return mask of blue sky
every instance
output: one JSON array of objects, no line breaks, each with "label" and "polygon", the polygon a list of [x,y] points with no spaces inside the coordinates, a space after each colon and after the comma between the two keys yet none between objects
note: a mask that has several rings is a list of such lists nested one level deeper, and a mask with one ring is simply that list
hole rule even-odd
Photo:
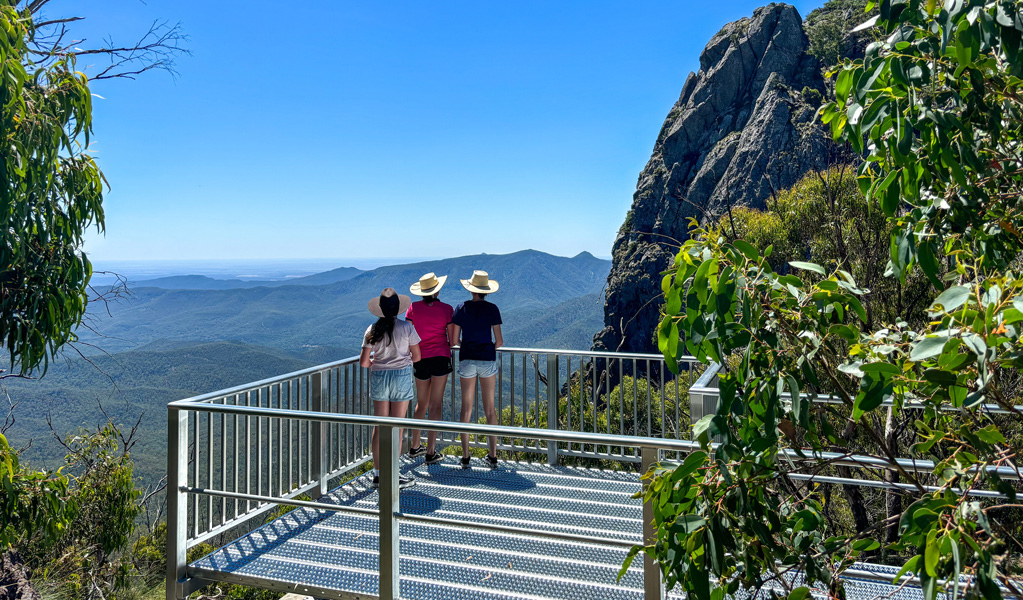
[{"label": "blue sky", "polygon": [[[53,0],[47,16],[85,15],[74,31],[89,46],[110,35],[116,43],[128,42],[156,19],[182,23],[192,55],[179,58],[177,78],[151,72],[134,81],[104,81],[94,84],[95,155],[112,186],[106,197],[107,234],[88,239],[85,250],[97,260],[445,256],[536,249],[567,256],[584,250],[607,257],[659,128],[708,39],[727,22],[749,15],[762,1],[438,2],[304,2],[222,1],[112,0],[84,5],[68,0]],[[794,2],[803,15],[822,2]]]}]

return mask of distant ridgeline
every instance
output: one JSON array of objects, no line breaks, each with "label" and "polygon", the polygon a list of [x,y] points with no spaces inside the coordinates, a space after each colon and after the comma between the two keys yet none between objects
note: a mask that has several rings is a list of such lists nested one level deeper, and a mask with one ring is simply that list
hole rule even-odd
[{"label": "distant ridgeline", "polygon": [[803,20],[793,6],[775,3],[756,9],[753,16],[726,25],[712,38],[700,56],[700,72],[690,73],[656,140],[650,160],[640,174],[632,205],[613,245],[613,266],[608,280],[604,327],[594,340],[596,348],[643,352],[655,352],[654,335],[659,318],[661,272],[668,267],[681,241],[686,239],[690,217],[705,223],[718,218],[731,206],[744,205],[762,209],[772,193],[789,187],[810,170],[855,160],[837,148],[815,118],[816,108],[832,93],[821,73],[842,58],[861,55],[866,42],[849,31],[865,19],[866,0],[831,0]]},{"label": "distant ridgeline", "polygon": [[[202,277],[169,277],[133,284],[130,296],[108,305],[110,315],[100,303],[90,305],[91,324],[97,333],[80,330],[81,340],[111,354],[90,353],[89,362],[75,356],[55,361],[41,381],[5,380],[3,385],[17,403],[17,422],[7,435],[17,448],[34,441],[24,457],[36,464],[58,460],[62,453],[50,434],[46,419],[51,414],[55,432],[71,432],[80,427],[92,427],[105,421],[100,406],[119,423],[130,425],[143,413],[141,440],[133,452],[141,475],[147,478],[158,477],[165,470],[166,402],[258,380],[358,354],[364,329],[375,319],[366,309],[367,301],[389,285],[403,292],[425,272],[451,275],[440,297],[452,306],[471,297],[456,279],[469,277],[474,269],[487,270],[502,286],[493,299],[502,310],[504,342],[509,346],[586,349],[602,323],[603,293],[611,263],[584,252],[570,259],[529,250],[506,255],[477,255],[361,271],[345,268],[301,278],[249,287],[252,282],[218,280]],[[232,289],[195,289],[195,287],[225,285],[239,285]]]}]

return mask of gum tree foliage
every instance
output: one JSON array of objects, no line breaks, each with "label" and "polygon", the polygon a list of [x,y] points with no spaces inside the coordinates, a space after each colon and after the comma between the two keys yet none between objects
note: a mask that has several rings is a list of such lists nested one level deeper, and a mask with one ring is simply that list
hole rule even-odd
[{"label": "gum tree foliage", "polygon": [[0,134],[5,145],[0,153],[0,167],[5,173],[0,185],[0,213],[4,235],[0,253],[0,335],[10,356],[12,371],[25,374],[41,366],[44,370],[54,352],[73,338],[73,332],[86,313],[87,287],[93,268],[81,249],[85,230],[94,223],[101,232],[104,226],[102,173],[87,151],[92,131],[92,99],[85,74],[76,71],[74,54],[36,66],[30,47],[37,32],[30,12],[20,11],[9,0],[0,5]]},{"label": "gum tree foliage", "polygon": [[[44,68],[35,68],[30,49],[36,31],[31,14],[8,1],[0,3],[0,139],[0,168],[5,176],[0,181],[0,267],[0,336],[8,352],[13,370],[23,374],[47,363],[49,356],[68,340],[84,314],[91,265],[80,251],[83,232],[92,222],[102,227],[102,177],[93,159],[84,152],[91,129],[91,98],[85,76],[74,70],[74,56],[52,61]],[[23,533],[31,537],[40,524],[48,539],[54,539],[67,525],[69,516],[64,497],[68,483],[66,476],[27,471],[19,467],[17,457],[0,434],[0,485],[4,490],[0,520],[0,551],[9,548]]]},{"label": "gum tree foliage", "polygon": [[[1023,319],[1023,281],[1016,268],[1023,242],[1021,129],[1023,125],[1023,5],[1007,0],[886,0],[866,5],[878,13],[864,24],[877,36],[862,58],[834,69],[836,100],[823,107],[821,117],[834,136],[865,156],[857,180],[872,210],[884,215],[891,229],[885,276],[904,285],[913,276],[929,282],[928,320],[912,325],[901,319],[869,326],[863,299],[868,292],[845,267],[792,260],[784,271],[771,265],[772,248],[726,238],[714,228],[695,228],[664,277],[665,313],[657,337],[669,364],[687,350],[703,361],[727,362],[718,411],[697,423],[693,432],[703,447],[677,467],[660,466],[647,474],[643,497],[654,505],[657,540],[633,552],[647,552],[660,563],[669,586],[678,583],[694,598],[718,600],[744,589],[773,588],[791,600],[808,598],[811,585],[841,595],[839,574],[865,553],[878,553],[920,580],[925,597],[1001,598],[1023,586],[1008,575],[1021,554],[1011,507],[1018,505],[1017,437],[985,409],[992,405],[1009,412],[1017,427],[1021,416],[1010,384],[1023,368],[1020,335]],[[840,531],[825,517],[823,488],[801,477],[830,473],[836,466],[823,452],[872,454],[881,471],[898,475],[906,497],[901,512],[855,532]],[[932,466],[919,473],[906,468],[882,433],[887,400],[895,417],[909,413],[910,458]],[[810,406],[813,392],[831,393],[839,404]],[[879,529],[895,526],[897,539],[881,549]],[[794,588],[786,577],[797,569],[806,574],[806,585]],[[996,499],[972,494],[982,490],[1001,494]]]},{"label": "gum tree foliage", "polygon": [[[84,322],[92,266],[82,250],[83,235],[91,225],[103,232],[103,175],[88,152],[92,129],[92,97],[87,76],[76,68],[77,57],[90,54],[106,60],[92,80],[132,76],[155,68],[173,70],[173,57],[182,50],[180,27],[156,23],[135,43],[121,48],[109,43],[96,47],[70,36],[68,26],[82,17],[51,18],[44,14],[50,0],[0,0],[0,179],[0,336],[9,364],[0,370],[0,378],[44,373],[52,356],[75,339],[74,330]],[[78,597],[103,597],[109,582],[95,580],[111,570],[109,557],[128,542],[136,512],[130,462],[116,465],[105,459],[74,476],[25,468],[0,431],[0,552],[23,548],[37,556],[61,541],[80,544],[60,555],[67,560],[79,560],[79,574],[89,574]],[[9,574],[0,572],[0,587],[17,596],[24,582],[5,579]],[[103,430],[89,440],[107,440],[114,432]]]}]

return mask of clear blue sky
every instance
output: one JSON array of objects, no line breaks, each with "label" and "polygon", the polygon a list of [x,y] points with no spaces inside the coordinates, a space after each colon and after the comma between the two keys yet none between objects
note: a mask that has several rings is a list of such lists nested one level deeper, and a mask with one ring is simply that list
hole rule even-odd
[{"label": "clear blue sky", "polygon": [[[708,39],[725,23],[751,14],[757,1],[427,2],[310,2],[122,0],[87,3],[53,0],[47,16],[83,15],[88,18],[73,31],[90,45],[109,35],[118,45],[142,33],[155,18],[182,22],[193,56],[178,59],[178,78],[151,72],[135,81],[96,82],[94,151],[112,187],[106,197],[107,235],[90,237],[85,248],[95,260],[447,256],[534,248],[565,256],[584,251],[607,257],[659,128]],[[802,15],[822,2],[794,2]]]}]

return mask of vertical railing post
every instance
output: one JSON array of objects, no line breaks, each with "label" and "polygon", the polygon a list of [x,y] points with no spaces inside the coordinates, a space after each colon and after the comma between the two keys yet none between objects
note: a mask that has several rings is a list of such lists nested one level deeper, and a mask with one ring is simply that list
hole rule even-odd
[{"label": "vertical railing post", "polygon": [[168,405],[167,496],[168,519],[166,540],[167,548],[167,562],[166,595],[167,600],[183,600],[186,596],[184,589],[184,584],[187,577],[186,569],[187,561],[187,494],[182,490],[187,484],[188,452],[188,411]]},{"label": "vertical railing post", "polygon": [[[644,553],[643,571],[644,575],[644,600],[663,600],[665,596],[664,586],[659,565],[653,558]],[[654,512],[652,503],[657,500],[652,500],[643,503],[643,544],[653,544],[656,540],[656,531],[653,525]],[[655,448],[642,448],[641,452],[642,468],[642,473],[648,472],[651,467],[659,461],[659,450]]]},{"label": "vertical railing post", "polygon": [[[550,430],[556,430],[558,426],[558,396],[560,387],[558,380],[559,369],[558,368],[558,357],[554,354],[548,354],[546,362],[547,372],[546,376],[547,382],[547,428]],[[549,439],[547,443],[548,461],[550,465],[557,465],[559,461],[558,458],[558,442]]]},{"label": "vertical railing post", "polygon": [[[318,483],[318,489],[320,498],[327,494],[327,466],[326,453],[327,449],[325,444],[327,423],[323,421],[312,421],[311,426],[311,434],[310,438],[312,458],[312,479]],[[322,412],[324,408],[324,398],[329,392],[326,388],[326,383],[320,371],[312,374],[310,382],[310,407],[313,412]]]},{"label": "vertical railing post", "polygon": [[379,600],[396,600],[400,598],[399,563],[400,550],[399,533],[399,525],[395,514],[400,511],[399,496],[399,473],[400,441],[397,429],[390,426],[380,425],[378,438],[380,463],[377,467],[379,472]]},{"label": "vertical railing post", "polygon": [[693,425],[705,416],[716,413],[719,399],[719,379],[718,375],[722,369],[718,363],[712,363],[691,387],[689,393],[691,424]]}]

